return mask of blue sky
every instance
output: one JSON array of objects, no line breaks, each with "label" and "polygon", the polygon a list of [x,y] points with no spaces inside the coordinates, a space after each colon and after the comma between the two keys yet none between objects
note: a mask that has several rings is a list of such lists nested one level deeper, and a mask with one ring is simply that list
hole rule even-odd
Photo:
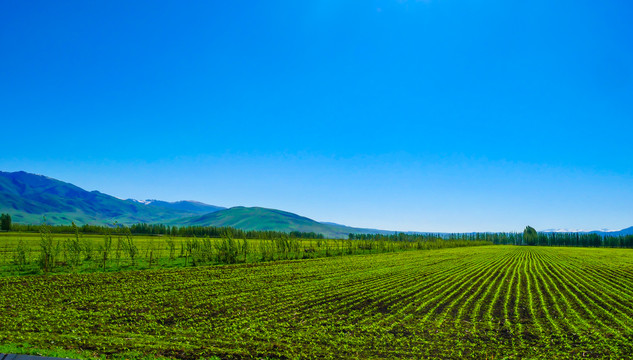
[{"label": "blue sky", "polygon": [[123,198],[193,199],[222,206],[248,205],[283,209],[319,220],[373,228],[428,231],[514,231],[529,224],[537,228],[621,228],[633,225],[633,75],[633,3],[626,1],[381,1],[217,2],[19,1],[3,1],[0,7],[0,114],[2,125],[0,168],[5,171],[23,170],[43,174]]}]

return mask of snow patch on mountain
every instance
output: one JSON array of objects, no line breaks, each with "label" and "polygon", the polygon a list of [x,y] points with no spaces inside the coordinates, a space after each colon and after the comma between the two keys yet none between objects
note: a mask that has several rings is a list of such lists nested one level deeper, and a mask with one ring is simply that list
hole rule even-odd
[{"label": "snow patch on mountain", "polygon": [[134,202],[139,203],[146,205],[148,205],[155,201],[156,200],[143,200],[131,199],[127,199]]}]

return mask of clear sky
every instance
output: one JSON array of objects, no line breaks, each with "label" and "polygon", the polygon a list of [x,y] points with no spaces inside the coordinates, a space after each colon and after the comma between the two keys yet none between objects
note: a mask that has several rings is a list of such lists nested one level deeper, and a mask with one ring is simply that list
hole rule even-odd
[{"label": "clear sky", "polygon": [[4,0],[0,4],[0,170],[39,173],[123,198],[175,200],[192,199],[223,206],[258,206],[282,209],[320,220],[381,229],[429,231],[520,231],[528,224],[538,228],[620,229],[633,224],[633,1],[382,0],[356,1],[42,1]]}]

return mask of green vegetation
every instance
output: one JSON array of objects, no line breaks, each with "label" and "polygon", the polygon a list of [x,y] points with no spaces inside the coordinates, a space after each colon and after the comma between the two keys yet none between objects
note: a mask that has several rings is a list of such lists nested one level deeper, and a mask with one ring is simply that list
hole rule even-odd
[{"label": "green vegetation", "polygon": [[224,227],[182,227],[159,225],[138,224],[130,227],[110,227],[89,225],[77,226],[73,223],[69,226],[49,226],[13,225],[17,229],[28,232],[10,232],[0,233],[0,276],[24,275],[29,274],[134,270],[139,269],[242,263],[295,259],[310,259],[324,257],[392,252],[410,250],[420,250],[496,244],[558,246],[617,247],[633,247],[633,235],[604,237],[594,234],[537,233],[528,229],[523,233],[416,234],[397,233],[392,235],[370,234],[349,234],[348,239],[324,239],[321,234],[294,232],[289,234],[272,231],[246,231]]},{"label": "green vegetation", "polygon": [[[140,228],[131,230],[136,234],[167,234],[183,236],[203,236],[220,237],[207,232],[228,227],[237,228],[246,232],[262,232],[266,231],[292,233],[308,233],[319,234],[328,238],[346,238],[350,235],[375,234],[382,236],[401,235],[392,231],[357,228],[331,223],[320,222],[295,214],[279,210],[256,207],[235,207],[228,209],[192,201],[181,201],[173,203],[155,200],[142,202],[131,200],[123,200],[95,191],[86,191],[74,185],[43,176],[20,172],[9,173],[0,171],[0,212],[7,212],[12,218],[14,224],[12,230],[21,231],[38,226],[46,215],[46,223],[68,228],[72,222],[82,226],[82,232],[87,233],[93,231],[84,228],[112,227],[113,223]],[[591,246],[610,246],[633,247],[633,227],[614,232],[591,234],[575,234],[582,238],[572,239],[569,234],[559,236],[538,234],[536,245]],[[504,244],[526,244],[515,241],[522,238],[522,234],[497,234],[495,243]],[[433,234],[444,238],[465,237],[496,237],[488,234]],[[631,235],[630,245],[622,245],[622,236]],[[603,244],[601,235],[610,239]],[[176,225],[177,233],[173,232]],[[514,242],[506,241],[513,238]]]},{"label": "green vegetation", "polygon": [[310,232],[324,235],[329,238],[346,238],[351,233],[359,233],[376,232],[384,234],[390,234],[394,232],[349,227],[342,225],[327,223],[321,223],[311,219],[292,213],[280,210],[257,207],[246,207],[238,206],[235,207],[203,215],[175,221],[171,224],[192,227],[207,227],[211,226],[220,227],[230,227],[250,231],[272,231],[295,232]]},{"label": "green vegetation", "polygon": [[[103,235],[121,233],[129,231],[132,235],[158,235],[188,237],[221,237],[228,232],[237,237],[252,239],[270,239],[285,236],[308,239],[324,239],[324,235],[311,232],[301,232],[295,231],[288,233],[276,231],[257,231],[253,230],[247,231],[230,227],[200,226],[169,226],[162,224],[150,224],[142,223],[125,226],[118,224],[113,224],[109,226],[90,225],[86,224],[78,226],[72,224],[70,225],[46,225],[52,233],[59,234],[67,234],[75,232],[75,227],[77,227],[82,234],[94,234]],[[18,224],[14,224],[13,230],[17,232],[30,233],[39,233],[42,225]]]},{"label": "green vegetation", "polygon": [[523,240],[526,245],[535,245],[537,244],[538,236],[537,231],[533,228],[531,226],[527,226],[524,231],[523,234]]},{"label": "green vegetation", "polygon": [[[38,226],[39,233],[0,233],[0,276],[52,273],[112,272],[126,270],[241,263],[354,255],[467,246],[490,245],[490,241],[474,241],[455,239],[447,240],[429,235],[409,240],[388,239],[384,238],[359,240],[296,237],[291,234],[272,232],[246,232],[228,228],[193,228],[197,231],[208,230],[214,233],[220,229],[224,230],[218,237],[196,236],[179,237],[170,235],[158,236],[143,236],[133,235],[130,228],[102,228],[90,226],[89,230],[101,229],[106,231],[101,235],[81,233],[87,227],[78,227],[73,224],[69,227]],[[67,230],[70,234],[57,233],[60,228]],[[311,234],[295,233],[301,236],[306,236]],[[251,238],[259,234],[261,238]]]},{"label": "green vegetation", "polygon": [[[376,241],[425,241],[435,239],[467,241],[485,241],[500,245],[572,246],[581,247],[614,247],[633,248],[633,234],[629,234],[628,229],[609,235],[604,235],[596,233],[538,233],[532,228],[528,226],[528,238],[525,237],[525,231],[521,233],[410,233],[391,232],[385,233],[348,233],[345,238],[353,240]],[[188,237],[212,237],[219,238],[228,232],[237,238],[250,239],[273,239],[287,236],[305,239],[325,239],[322,233],[293,231],[288,233],[279,231],[265,230],[246,230],[229,227],[203,226],[170,226],[162,224],[152,224],[140,223],[129,226],[123,226],[119,224],[112,224],[108,226],[90,225],[85,224],[79,227],[79,231],[84,234],[99,234],[104,235],[127,231],[135,235],[158,235]],[[13,224],[11,229],[17,232],[30,233],[39,232],[42,225]],[[48,226],[51,232],[57,234],[75,233],[75,229],[72,225],[62,225]]]},{"label": "green vegetation", "polygon": [[0,325],[0,342],[7,345],[29,344],[34,348],[69,351],[130,358],[148,356],[194,359],[215,356],[223,358],[259,357],[296,358],[462,358],[466,357],[489,358],[565,358],[600,357],[623,358],[633,353],[633,260],[631,250],[509,246],[483,246],[429,251],[414,251],[342,257],[178,269],[160,269],[128,272],[12,277],[0,278]]},{"label": "green vegetation", "polygon": [[538,233],[532,228],[528,226],[527,237],[525,233],[465,233],[443,234],[413,234],[397,233],[389,235],[373,234],[350,234],[349,239],[360,240],[407,241],[416,241],[430,237],[441,238],[445,240],[474,241],[487,241],[497,245],[526,245],[549,246],[595,247],[628,248],[633,248],[633,235],[610,235],[604,236],[594,233]]}]

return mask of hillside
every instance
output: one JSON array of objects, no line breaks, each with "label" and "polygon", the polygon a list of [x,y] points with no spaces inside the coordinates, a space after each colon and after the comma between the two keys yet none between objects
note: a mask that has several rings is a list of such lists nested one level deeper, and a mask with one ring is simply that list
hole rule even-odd
[{"label": "hillside", "polygon": [[[87,191],[72,184],[44,176],[22,172],[0,172],[0,212],[10,214],[16,223],[40,224],[45,216],[49,224],[70,224],[71,220],[79,225],[86,224],[106,225],[116,222],[127,225],[138,223],[160,223],[181,226],[228,226],[246,230],[269,230],[289,232],[294,231],[319,233],[332,238],[342,238],[351,233],[366,233],[393,234],[393,231],[351,227],[329,222],[320,222],[292,213],[280,210],[257,207],[234,207],[228,209],[195,201],[185,201],[169,202],[158,200],[124,200],[96,191]],[[633,235],[633,226],[619,231],[608,232],[594,231],[602,235]],[[549,232],[558,230],[544,230]]]},{"label": "hillside", "polygon": [[70,224],[71,220],[79,225],[86,224],[111,224],[116,221],[121,224],[150,223],[161,223],[173,225],[216,226],[229,226],[246,230],[269,230],[290,232],[295,231],[320,233],[328,237],[346,237],[350,233],[377,233],[390,234],[394,232],[371,229],[360,229],[332,223],[321,223],[299,215],[275,209],[236,207],[228,209],[195,201],[185,201],[169,202],[158,200],[138,200],[130,199],[124,200],[96,191],[87,191],[72,184],[44,176],[22,172],[0,172],[0,212],[10,214],[16,223],[40,224],[45,216],[48,224]]},{"label": "hillside", "polygon": [[14,222],[40,224],[45,216],[48,223],[53,224],[68,224],[72,221],[78,224],[111,224],[115,221],[124,224],[130,224],[142,222],[158,223],[214,211],[221,208],[196,202],[184,202],[170,203],[158,201],[147,203],[130,200],[122,200],[112,196],[95,191],[89,192],[74,185],[44,176],[32,174],[21,171],[12,173],[6,172],[0,172],[0,212],[9,213],[12,217]]},{"label": "hillside", "polygon": [[[180,212],[200,214],[205,214],[210,213],[221,210],[225,209],[227,208],[207,204],[196,201],[183,201],[169,202],[158,200],[146,200],[141,202],[149,207],[156,208],[160,208],[174,210]],[[129,199],[129,201],[133,201],[138,202],[137,200]]]},{"label": "hillside", "polygon": [[204,226],[228,226],[246,230],[269,230],[291,232],[291,231],[310,232],[320,233],[328,237],[338,238],[345,237],[350,233],[394,233],[389,231],[384,231],[372,229],[364,229],[349,227],[342,225],[330,223],[321,223],[311,219],[292,213],[280,210],[257,207],[245,207],[239,206],[200,216],[194,217],[181,221],[181,225]]}]

